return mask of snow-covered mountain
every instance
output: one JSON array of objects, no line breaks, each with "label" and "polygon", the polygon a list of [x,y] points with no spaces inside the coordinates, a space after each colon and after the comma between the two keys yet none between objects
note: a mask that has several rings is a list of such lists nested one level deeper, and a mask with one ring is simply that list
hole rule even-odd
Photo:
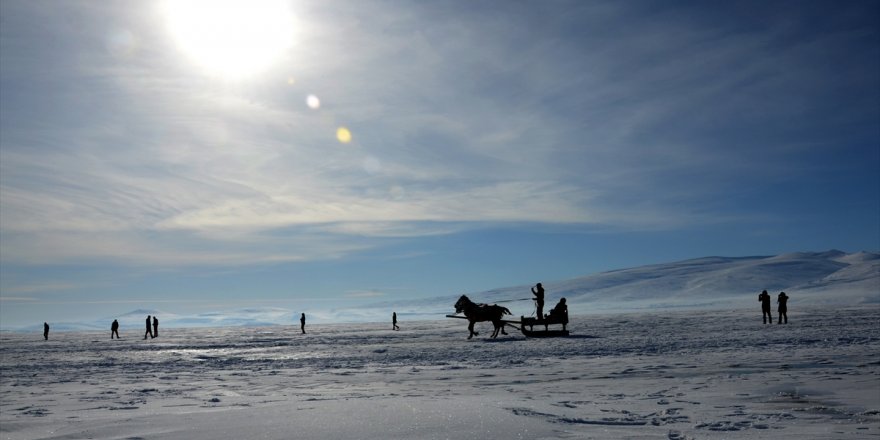
[{"label": "snow-covered mountain", "polygon": [[[740,308],[757,307],[757,296],[764,288],[774,295],[784,290],[790,298],[789,308],[824,305],[849,306],[880,303],[880,254],[868,252],[849,253],[834,250],[825,252],[801,252],[770,256],[738,257],[711,257],[611,271],[560,281],[541,280],[546,291],[545,310],[553,306],[559,298],[566,297],[570,313],[583,313],[665,308]],[[474,301],[488,303],[503,303],[516,314],[529,315],[533,310],[529,285],[500,288],[482,292],[464,292]],[[458,295],[446,297],[375,305],[386,310],[391,307],[411,313],[432,310],[444,310],[449,314]]]},{"label": "snow-covered mountain", "polygon": [[[268,326],[282,324],[291,325],[298,322],[298,313],[295,318],[293,312],[287,309],[270,307],[253,308],[221,311],[213,311],[195,314],[178,314],[162,310],[146,309],[138,309],[117,316],[101,318],[90,322],[56,322],[50,323],[52,331],[92,331],[96,330],[109,332],[110,323],[116,318],[120,324],[120,330],[124,332],[138,332],[143,333],[146,315],[158,316],[161,332],[161,328],[210,327],[250,326]],[[8,330],[34,332],[42,332],[42,323],[12,329],[2,328]]]},{"label": "snow-covered mountain", "polygon": [[607,272],[546,285],[547,291],[559,296],[565,296],[581,310],[594,307],[616,309],[662,307],[755,306],[759,292],[765,289],[774,294],[784,290],[791,297],[790,306],[831,304],[841,306],[880,303],[880,254],[862,252],[849,255],[839,251],[816,253],[794,253],[768,257],[725,258],[713,257]]},{"label": "snow-covered mountain", "polygon": [[[774,298],[781,290],[789,294],[789,310],[794,313],[801,307],[828,305],[837,307],[873,304],[880,305],[880,254],[869,252],[847,253],[833,250],[825,252],[801,252],[770,256],[738,257],[710,257],[610,271],[561,281],[541,280],[546,291],[545,310],[551,308],[562,297],[566,297],[571,314],[582,314],[653,309],[727,309],[758,308],[757,295],[766,288]],[[435,319],[454,312],[453,305],[460,294],[465,293],[475,302],[504,304],[516,315],[528,316],[534,313],[529,284],[477,292],[459,292],[446,296],[406,300],[378,302],[363,307],[308,311],[308,323],[377,322],[390,320],[391,311],[395,311],[401,321]],[[159,315],[161,328],[287,325],[298,325],[299,313],[283,308],[262,307],[227,311],[215,311],[191,315],[179,315],[167,311],[149,310],[135,310],[120,316],[80,323],[52,323],[52,330],[107,330],[113,319],[118,317],[122,330],[142,330],[145,315]],[[15,330],[43,331],[41,324]]]}]

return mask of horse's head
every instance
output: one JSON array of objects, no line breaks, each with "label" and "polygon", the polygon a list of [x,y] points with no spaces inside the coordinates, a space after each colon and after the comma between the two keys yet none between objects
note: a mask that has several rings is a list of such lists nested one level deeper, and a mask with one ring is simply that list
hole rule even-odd
[{"label": "horse's head", "polygon": [[463,311],[467,304],[468,304],[472,303],[466,295],[462,295],[455,304],[454,308],[455,306],[456,313],[460,313]]}]

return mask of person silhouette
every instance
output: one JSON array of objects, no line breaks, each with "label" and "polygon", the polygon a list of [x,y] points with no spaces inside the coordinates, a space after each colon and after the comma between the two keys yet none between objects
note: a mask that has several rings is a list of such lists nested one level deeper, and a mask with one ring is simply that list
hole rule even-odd
[{"label": "person silhouette", "polygon": [[551,309],[547,316],[548,320],[551,320],[561,322],[563,325],[563,330],[565,330],[568,322],[568,312],[565,298],[561,298],[557,304],[553,309]]},{"label": "person silhouette", "polygon": [[111,325],[111,339],[114,339],[115,334],[116,338],[120,338],[118,331],[119,325],[118,320],[114,319],[114,320]]},{"label": "person silhouette", "polygon": [[392,317],[393,330],[399,330],[399,326],[397,324],[397,317],[396,312],[393,312]]},{"label": "person silhouette", "polygon": [[536,303],[536,316],[538,320],[544,319],[543,311],[544,301],[544,289],[541,283],[537,283],[536,286],[531,288],[531,291],[535,297],[534,300]]},{"label": "person silhouette", "polygon": [[778,324],[782,324],[784,318],[784,323],[787,324],[787,301],[789,298],[784,292],[780,292],[777,299],[778,307],[778,312],[779,316],[778,320]]},{"label": "person silhouette", "polygon": [[152,337],[154,338],[158,337],[158,329],[159,323],[157,318],[154,314],[152,324],[153,328],[153,332]]},{"label": "person silhouette", "polygon": [[304,313],[302,313],[300,319],[301,328],[302,334],[306,334],[305,329],[306,318]]},{"label": "person silhouette", "polygon": [[48,336],[50,327],[49,326],[47,322],[44,322],[44,330],[43,334],[44,336],[44,340],[48,340]]},{"label": "person silhouette", "polygon": [[758,298],[761,303],[762,309],[762,319],[765,325],[767,324],[769,318],[769,323],[772,324],[773,320],[771,308],[771,300],[770,296],[766,290],[763,290]]},{"label": "person silhouette", "polygon": [[152,333],[151,322],[151,317],[149,314],[146,319],[146,330],[144,338],[145,341],[149,335],[150,339],[151,338],[153,337]]}]

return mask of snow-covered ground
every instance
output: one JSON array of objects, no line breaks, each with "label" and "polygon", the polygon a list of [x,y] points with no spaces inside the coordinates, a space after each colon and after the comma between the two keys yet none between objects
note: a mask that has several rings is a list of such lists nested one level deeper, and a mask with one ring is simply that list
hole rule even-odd
[{"label": "snow-covered ground", "polygon": [[880,439],[880,308],[869,306],[853,309],[792,309],[789,325],[762,325],[757,300],[750,310],[588,315],[572,317],[570,338],[530,339],[512,331],[496,340],[487,339],[489,324],[479,324],[480,336],[468,341],[465,320],[401,321],[402,331],[390,331],[390,324],[310,325],[303,336],[297,327],[160,329],[159,339],[143,341],[141,332],[124,331],[122,340],[110,340],[108,332],[53,332],[47,342],[38,334],[0,333],[0,439],[108,439],[293,439],[564,439],[658,439]]}]

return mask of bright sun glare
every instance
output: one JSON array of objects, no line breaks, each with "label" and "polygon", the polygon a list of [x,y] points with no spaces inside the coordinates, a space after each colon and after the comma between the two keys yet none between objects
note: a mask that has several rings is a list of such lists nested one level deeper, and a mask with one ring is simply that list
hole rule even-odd
[{"label": "bright sun glare", "polygon": [[212,74],[231,79],[237,79],[260,73],[280,60],[293,43],[293,16],[285,0],[169,0],[164,3],[164,10],[168,26],[180,48],[195,62]]}]

